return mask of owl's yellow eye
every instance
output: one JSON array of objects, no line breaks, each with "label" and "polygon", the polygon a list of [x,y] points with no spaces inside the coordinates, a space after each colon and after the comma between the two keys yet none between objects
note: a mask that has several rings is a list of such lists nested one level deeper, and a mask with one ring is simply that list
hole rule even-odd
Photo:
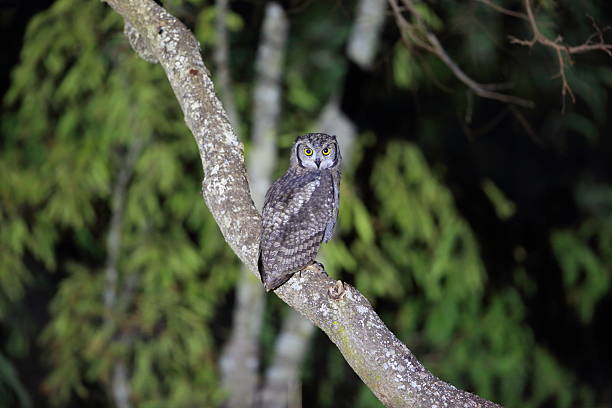
[{"label": "owl's yellow eye", "polygon": [[304,148],[304,150],[303,151],[306,156],[312,156],[313,152],[313,150],[309,148]]},{"label": "owl's yellow eye", "polygon": [[326,149],[325,147],[322,151],[322,154],[326,156],[330,154],[331,150],[330,149],[326,147]]}]

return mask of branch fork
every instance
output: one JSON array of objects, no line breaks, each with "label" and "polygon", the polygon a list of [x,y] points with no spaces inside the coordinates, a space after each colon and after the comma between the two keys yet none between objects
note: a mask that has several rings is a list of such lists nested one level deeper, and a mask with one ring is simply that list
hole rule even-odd
[{"label": "branch fork", "polygon": [[[589,15],[594,31],[594,33],[589,36],[586,41],[581,44],[574,46],[566,45],[562,36],[558,35],[554,40],[549,39],[540,31],[533,8],[532,0],[524,0],[524,5],[525,13],[517,12],[505,9],[497,5],[490,0],[477,0],[500,12],[507,15],[524,20],[528,23],[532,33],[532,37],[530,40],[520,39],[513,36],[509,36],[510,43],[533,48],[534,45],[539,44],[554,50],[559,69],[558,73],[552,78],[560,78],[562,85],[562,96],[563,110],[565,107],[565,98],[568,94],[574,104],[576,99],[571,87],[567,79],[566,72],[567,67],[573,65],[572,55],[593,51],[602,51],[612,58],[612,44],[605,43],[604,32],[608,31],[612,28],[608,26],[602,29],[598,26],[593,18]],[[593,41],[596,37],[598,41]]]}]

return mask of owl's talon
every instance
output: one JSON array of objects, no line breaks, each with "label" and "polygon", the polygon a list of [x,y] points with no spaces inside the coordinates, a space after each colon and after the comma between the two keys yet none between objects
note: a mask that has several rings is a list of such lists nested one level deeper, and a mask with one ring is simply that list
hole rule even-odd
[{"label": "owl's talon", "polygon": [[326,276],[330,276],[327,273],[323,264],[319,262],[315,261],[311,261],[308,265],[301,270],[300,269],[300,273],[304,270],[309,270],[316,273],[317,272],[325,274]]}]

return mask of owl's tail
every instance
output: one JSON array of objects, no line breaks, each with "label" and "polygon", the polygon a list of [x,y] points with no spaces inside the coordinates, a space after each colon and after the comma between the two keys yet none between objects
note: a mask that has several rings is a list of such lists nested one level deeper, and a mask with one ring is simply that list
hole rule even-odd
[{"label": "owl's tail", "polygon": [[276,289],[285,283],[293,275],[292,273],[286,274],[282,274],[278,276],[280,274],[270,274],[265,271],[262,260],[261,251],[258,258],[258,270],[266,292],[272,291]]}]

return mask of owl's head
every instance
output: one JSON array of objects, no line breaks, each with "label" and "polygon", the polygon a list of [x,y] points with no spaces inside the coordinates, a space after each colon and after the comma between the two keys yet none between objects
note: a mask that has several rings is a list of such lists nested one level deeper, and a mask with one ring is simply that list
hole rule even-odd
[{"label": "owl's head", "polygon": [[338,143],[335,136],[322,133],[310,133],[298,137],[294,143],[291,158],[291,165],[309,169],[326,169],[339,167],[341,160],[341,155],[339,150]]}]

